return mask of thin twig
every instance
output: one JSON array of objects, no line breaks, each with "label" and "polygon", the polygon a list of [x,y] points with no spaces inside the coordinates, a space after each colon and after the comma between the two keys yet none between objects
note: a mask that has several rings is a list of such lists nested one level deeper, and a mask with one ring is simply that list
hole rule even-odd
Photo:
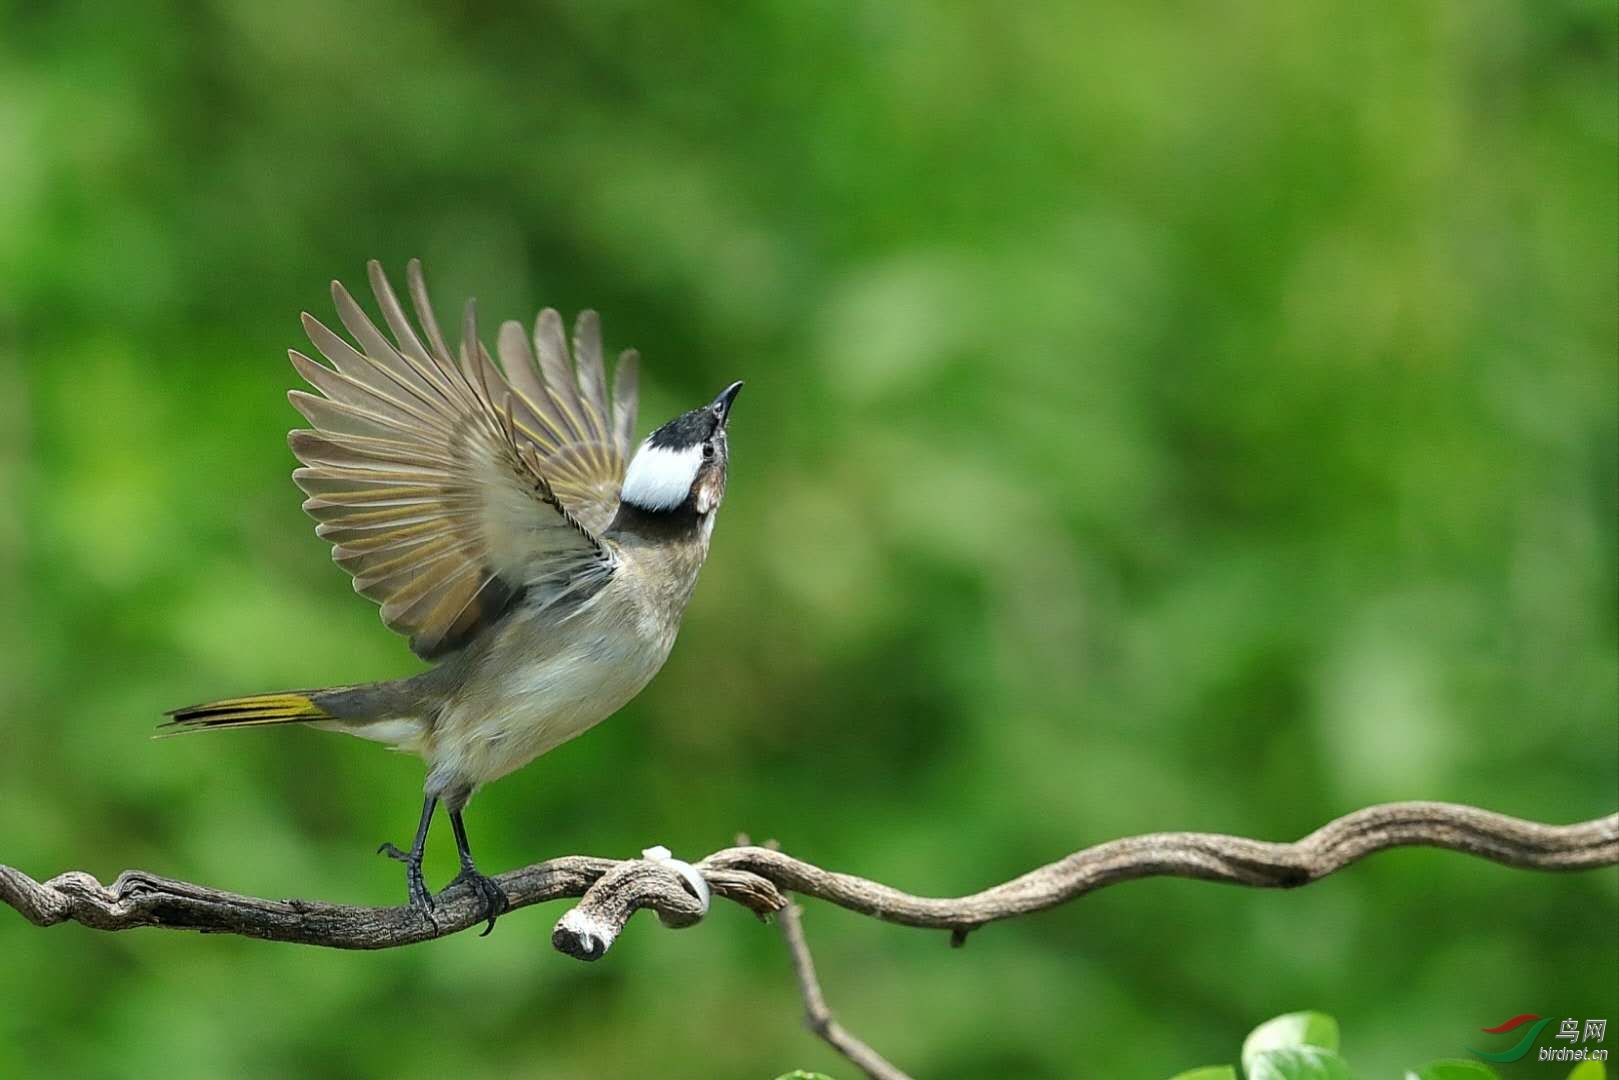
[{"label": "thin twig", "polygon": [[[1410,846],[1441,847],[1527,870],[1574,870],[1619,864],[1619,814],[1569,826],[1545,825],[1456,804],[1407,802],[1370,807],[1339,818],[1296,843],[1274,843],[1217,834],[1159,833],[1102,843],[984,891],[951,900],[919,897],[868,879],[830,871],[765,847],[743,846],[721,850],[695,864],[714,893],[762,915],[781,910],[786,890],[825,900],[862,914],[902,925],[948,929],[957,940],[985,924],[1050,908],[1118,882],[1162,875],[1215,881],[1255,887],[1294,887],[1313,882],[1377,851]],[[42,883],[17,870],[0,864],[0,899],[40,927],[71,920],[104,931],[146,926],[196,930],[347,949],[381,949],[431,940],[481,924],[482,902],[465,886],[446,891],[431,916],[407,907],[371,908],[304,900],[264,900],[138,871],[127,871],[107,887],[85,872],[71,871]],[[653,861],[567,856],[508,872],[497,879],[514,908],[565,898],[581,898],[552,935],[557,948],[583,959],[599,959],[636,910],[652,908],[668,926],[690,925],[700,917],[700,907],[679,874]],[[593,943],[578,931],[582,925],[588,932],[609,931]]]},{"label": "thin twig", "polygon": [[912,1080],[909,1076],[889,1062],[863,1041],[848,1031],[833,1017],[823,995],[801,924],[801,908],[790,902],[778,915],[778,922],[788,950],[805,1009],[806,1026],[873,1080]]}]

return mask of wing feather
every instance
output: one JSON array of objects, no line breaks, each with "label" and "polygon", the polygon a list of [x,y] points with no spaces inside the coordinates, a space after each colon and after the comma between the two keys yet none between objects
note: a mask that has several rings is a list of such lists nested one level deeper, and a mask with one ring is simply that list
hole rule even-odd
[{"label": "wing feather", "polygon": [[599,316],[594,310],[586,309],[576,319],[574,335],[574,354],[578,372],[578,393],[581,401],[604,417],[608,415],[605,393],[605,377],[601,329]]},{"label": "wing feather", "polygon": [[340,282],[334,281],[330,290],[341,322],[353,337],[364,355],[375,365],[382,368],[394,382],[430,396],[434,393],[453,401],[457,389],[449,372],[434,369],[440,365],[429,364],[419,365],[411,363],[387,341]]},{"label": "wing feather", "polygon": [[614,443],[622,460],[628,461],[634,442],[637,416],[639,352],[635,350],[626,350],[621,355],[615,372],[613,396],[614,424]]},{"label": "wing feather", "polygon": [[441,426],[439,419],[416,398],[401,388],[385,388],[370,386],[335,370],[327,368],[295,350],[289,350],[289,357],[300,376],[333,402],[370,410],[402,423],[433,427]]},{"label": "wing feather", "polygon": [[528,337],[520,323],[514,320],[508,320],[501,325],[497,338],[497,353],[501,364],[513,388],[527,403],[536,404],[545,399],[544,389]]},{"label": "wing feather", "polygon": [[289,353],[294,368],[317,393],[295,390],[288,397],[312,427],[290,433],[289,444],[303,466],[293,472],[319,536],[332,543],[334,560],[353,577],[355,590],[380,603],[384,623],[410,637],[413,649],[428,658],[459,647],[502,614],[518,594],[537,594],[542,604],[589,595],[611,575],[615,560],[598,535],[612,519],[633,432],[636,399],[633,355],[621,360],[608,403],[599,322],[592,312],[579,318],[571,360],[557,313],[547,308],[536,322],[532,349],[519,323],[503,324],[496,343],[499,364],[479,340],[476,307],[467,303],[458,350],[453,355],[432,310],[419,262],[410,262],[406,277],[414,325],[377,262],[367,266],[386,335],[339,282],[332,285],[333,306],[353,345],[306,313],[303,326],[327,366],[296,350]]},{"label": "wing feather", "polygon": [[581,445],[589,441],[593,434],[582,409],[575,380],[569,370],[566,340],[561,317],[553,308],[542,309],[536,323],[534,339],[540,366],[544,379],[550,418],[562,445]]},{"label": "wing feather", "polygon": [[433,363],[431,356],[415,332],[379,262],[374,259],[368,263],[368,278],[388,326],[402,353],[422,368],[430,368]]},{"label": "wing feather", "polygon": [[450,355],[449,349],[438,326],[427,292],[419,260],[413,259],[407,264],[407,286],[417,318],[432,347],[434,356],[441,362],[447,361]]}]

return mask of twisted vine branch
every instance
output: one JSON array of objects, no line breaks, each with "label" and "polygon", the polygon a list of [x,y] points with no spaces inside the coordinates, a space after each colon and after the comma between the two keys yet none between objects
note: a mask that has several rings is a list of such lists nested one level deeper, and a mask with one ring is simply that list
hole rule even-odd
[{"label": "twisted vine branch", "polygon": [[[1156,833],[1102,843],[977,893],[953,899],[919,897],[861,877],[826,870],[773,849],[745,844],[716,852],[695,865],[712,892],[764,917],[779,912],[811,1029],[872,1078],[904,1080],[905,1075],[835,1022],[822,996],[801,930],[785,892],[815,897],[868,916],[907,926],[951,930],[953,945],[988,923],[1051,908],[1112,884],[1145,877],[1172,876],[1266,888],[1293,888],[1318,880],[1378,851],[1413,845],[1448,849],[1524,869],[1563,871],[1619,865],[1619,814],[1567,826],[1541,824],[1464,805],[1405,801],[1369,807],[1338,818],[1295,843],[1276,843],[1218,834]],[[40,927],[72,920],[100,931],[152,927],[222,933],[345,949],[382,949],[436,939],[481,923],[482,901],[462,886],[441,894],[434,912],[251,897],[138,871],[125,871],[109,886],[78,870],[42,882],[0,863],[0,900]],[[651,909],[672,929],[696,924],[705,912],[687,881],[664,861],[566,856],[508,872],[497,879],[514,908],[565,898],[579,898],[552,932],[555,948],[582,961],[601,958],[638,909]]]},{"label": "twisted vine branch", "polygon": [[923,899],[855,876],[826,871],[773,850],[751,847],[716,853],[704,865],[753,871],[781,888],[826,900],[862,914],[903,925],[951,930],[958,942],[969,932],[991,922],[1045,910],[1122,881],[1163,876],[1198,879],[1262,888],[1291,888],[1311,883],[1384,849],[1415,846],[1444,848],[1524,869],[1571,870],[1619,864],[1619,814],[1569,826],[1549,826],[1454,803],[1406,802],[1369,807],[1333,821],[1295,843],[1275,843],[1219,834],[1156,833],[1099,844],[978,893],[955,899]]},{"label": "twisted vine branch", "polygon": [[[1368,807],[1335,820],[1294,843],[1275,843],[1219,834],[1156,833],[1099,844],[977,893],[953,899],[920,897],[858,876],[830,871],[764,846],[739,846],[718,851],[695,864],[714,894],[766,916],[786,907],[785,891],[822,899],[856,912],[900,925],[950,930],[956,940],[989,923],[1047,909],[1119,882],[1162,875],[1259,887],[1291,888],[1313,882],[1378,851],[1413,845],[1449,849],[1527,870],[1576,870],[1619,864],[1619,814],[1568,826],[1545,825],[1454,803],[1406,802]],[[195,930],[346,949],[381,949],[436,939],[480,923],[481,901],[463,886],[445,892],[430,915],[408,907],[374,908],[295,899],[275,900],[246,896],[139,871],[127,871],[107,886],[85,872],[71,871],[44,882],[0,864],[0,900],[40,927],[72,920],[100,931],[148,927]],[[566,856],[507,872],[497,879],[515,908],[566,898],[580,898],[552,937],[557,949],[583,960],[599,959],[638,909],[652,909],[668,927],[690,926],[701,918],[701,907],[680,875],[656,861]]]}]

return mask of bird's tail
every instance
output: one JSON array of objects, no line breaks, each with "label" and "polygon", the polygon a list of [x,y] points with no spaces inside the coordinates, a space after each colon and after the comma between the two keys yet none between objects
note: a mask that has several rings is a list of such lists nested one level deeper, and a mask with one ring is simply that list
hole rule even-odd
[{"label": "bird's tail", "polygon": [[323,721],[335,719],[333,715],[316,702],[329,691],[291,691],[232,698],[171,710],[166,715],[171,718],[159,727],[160,734],[168,735],[204,730]]}]

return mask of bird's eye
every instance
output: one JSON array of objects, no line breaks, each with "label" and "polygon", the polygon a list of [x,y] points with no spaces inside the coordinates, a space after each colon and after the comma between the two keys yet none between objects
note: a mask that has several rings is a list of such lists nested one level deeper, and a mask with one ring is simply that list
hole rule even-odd
[{"label": "bird's eye", "polygon": [[702,449],[702,455],[705,460],[714,458],[715,449],[712,443],[704,443]]}]

